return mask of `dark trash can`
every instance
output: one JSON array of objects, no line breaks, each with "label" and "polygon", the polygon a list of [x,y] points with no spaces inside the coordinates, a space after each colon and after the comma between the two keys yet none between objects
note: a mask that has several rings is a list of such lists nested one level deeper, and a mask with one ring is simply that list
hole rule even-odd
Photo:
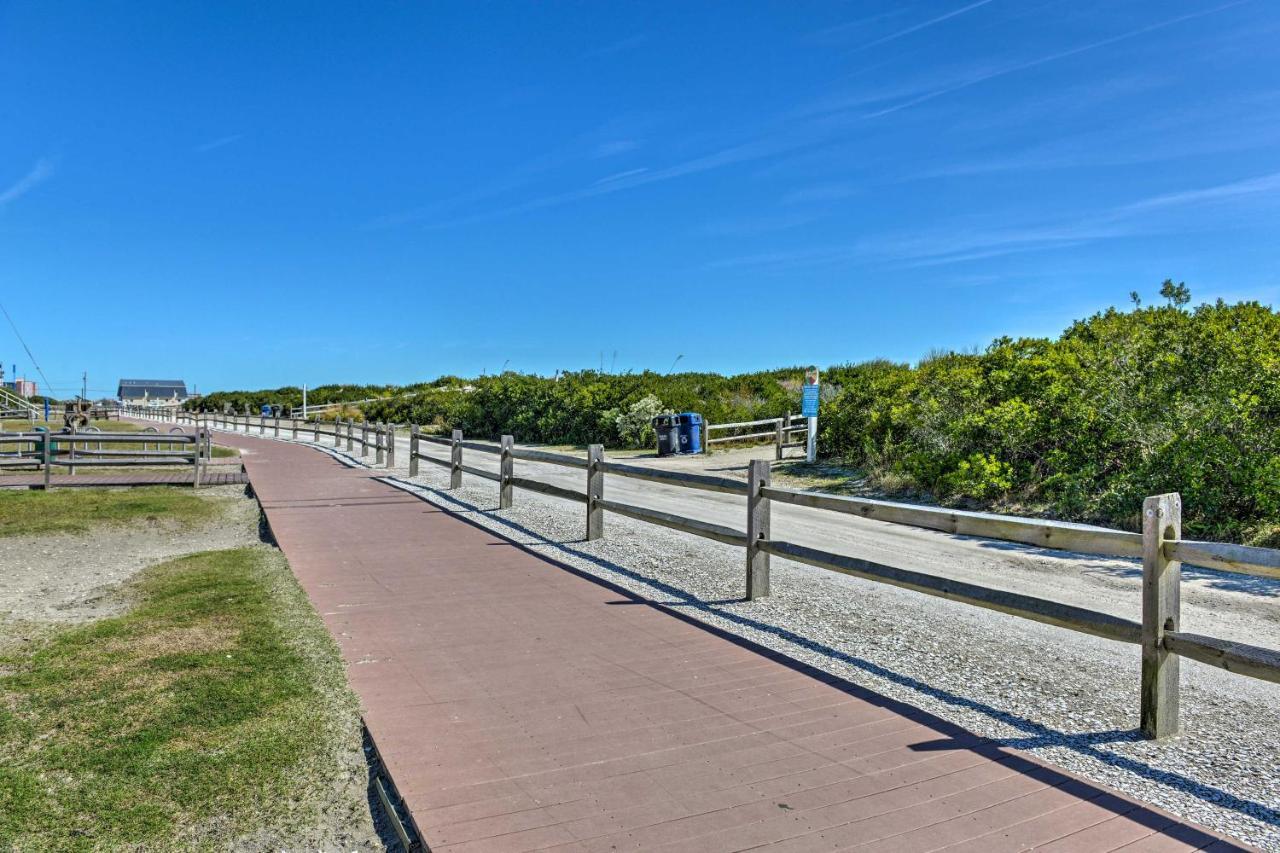
[{"label": "dark trash can", "polygon": [[659,457],[674,455],[680,452],[680,447],[676,415],[658,415],[652,419],[652,425],[657,435],[657,453]]},{"label": "dark trash can", "polygon": [[676,416],[679,445],[679,452],[685,454],[696,454],[702,452],[702,427],[703,419],[701,414],[692,412],[684,412]]}]

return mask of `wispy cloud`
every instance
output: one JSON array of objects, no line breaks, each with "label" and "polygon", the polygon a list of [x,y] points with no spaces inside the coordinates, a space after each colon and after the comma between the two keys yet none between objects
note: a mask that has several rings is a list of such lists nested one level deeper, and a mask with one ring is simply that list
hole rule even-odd
[{"label": "wispy cloud", "polygon": [[855,48],[855,52],[865,50],[897,40],[987,5],[994,0],[977,0],[977,1],[925,21],[863,44]]},{"label": "wispy cloud", "polygon": [[822,29],[809,34],[807,38],[813,42],[828,44],[839,43],[847,43],[850,36],[860,32],[870,25],[889,19],[900,16],[908,10],[899,8],[866,16]]},{"label": "wispy cloud", "polygon": [[1247,196],[1280,193],[1280,171],[1272,174],[1207,187],[1157,195],[1119,208],[1114,212],[1117,217],[1149,213],[1184,206],[1206,204],[1232,200]]},{"label": "wispy cloud", "polygon": [[596,158],[603,158],[612,157],[631,152],[640,147],[640,143],[636,140],[630,139],[616,139],[603,142],[596,146],[592,156]]},{"label": "wispy cloud", "polygon": [[1207,9],[1170,18],[1113,36],[1029,60],[1016,63],[982,74],[960,79],[951,84],[918,95],[896,104],[868,113],[866,117],[873,118],[884,116],[910,108],[945,95],[960,91],[985,82],[1035,68],[1067,58],[1112,45],[1152,32],[1192,20],[1221,12],[1246,3],[1251,0],[1233,0],[1231,2]]},{"label": "wispy cloud", "polygon": [[1280,172],[1220,184],[1154,195],[1056,223],[1028,226],[948,227],[910,233],[867,237],[844,244],[759,253],[713,261],[707,268],[755,269],[762,272],[777,273],[858,263],[888,264],[900,267],[937,266],[1023,253],[1066,249],[1093,242],[1144,234],[1181,232],[1190,228],[1184,220],[1158,221],[1156,214],[1212,204],[1223,205],[1254,197],[1274,195],[1280,201]]},{"label": "wispy cloud", "polygon": [[646,167],[640,167],[612,174],[595,181],[594,185],[606,184],[640,175],[648,171]]},{"label": "wispy cloud", "polygon": [[193,151],[201,154],[210,152],[236,143],[240,141],[244,138],[244,134],[234,134],[209,141],[194,147]]},{"label": "wispy cloud", "polygon": [[805,187],[787,193],[782,199],[782,204],[795,204],[816,203],[842,200],[858,194],[861,190],[857,185],[847,182],[826,182]]},{"label": "wispy cloud", "polygon": [[7,188],[0,192],[0,208],[15,201],[52,177],[54,173],[54,165],[52,160],[48,158],[39,158],[32,169]]},{"label": "wispy cloud", "polygon": [[[953,68],[883,89],[811,104],[783,113],[773,120],[739,132],[737,141],[728,141],[701,154],[663,166],[653,165],[643,171],[635,169],[583,181],[574,186],[519,200],[509,197],[529,181],[511,181],[493,191],[470,193],[399,216],[382,218],[374,226],[384,226],[416,220],[433,229],[486,222],[729,167],[818,151],[864,129],[866,123],[967,88],[1135,38],[1168,27],[1229,9],[1251,0],[1235,0],[1218,6],[1166,19],[1115,35],[1034,58],[1010,62],[984,59],[966,68]],[[882,38],[891,40],[980,8],[991,0],[980,0]],[[611,135],[593,140],[589,152],[598,152],[601,143],[630,137]],[[480,207],[481,200],[499,203]],[[584,155],[577,148],[576,159]]]}]

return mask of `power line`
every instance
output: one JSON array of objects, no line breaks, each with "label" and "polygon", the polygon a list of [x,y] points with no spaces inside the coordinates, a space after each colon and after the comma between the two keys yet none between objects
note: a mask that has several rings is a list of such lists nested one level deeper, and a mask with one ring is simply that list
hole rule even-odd
[{"label": "power line", "polygon": [[15,335],[23,347],[31,362],[40,376],[49,392],[53,392],[55,389],[43,372],[42,368],[38,364],[28,345],[16,326],[11,316],[2,303],[0,303],[0,312],[3,312]]}]

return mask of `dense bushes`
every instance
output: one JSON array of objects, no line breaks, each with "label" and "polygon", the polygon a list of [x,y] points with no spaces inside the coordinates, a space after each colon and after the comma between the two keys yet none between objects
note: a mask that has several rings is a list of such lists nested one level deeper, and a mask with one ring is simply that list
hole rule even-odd
[{"label": "dense bushes", "polygon": [[[1109,310],[1073,324],[1058,339],[998,339],[980,354],[935,353],[915,366],[882,361],[837,365],[824,373],[820,451],[865,471],[870,485],[895,494],[915,493],[941,501],[1051,514],[1065,518],[1103,522],[1135,529],[1143,497],[1170,490],[1183,493],[1187,534],[1280,545],[1280,314],[1256,303],[1203,305],[1188,311],[1186,287],[1167,282],[1162,292],[1170,304],[1127,311]],[[448,377],[420,386],[325,386],[310,393],[311,402],[389,396],[363,408],[367,418],[462,428],[469,435],[488,438],[511,432],[519,441],[620,446],[652,443],[647,417],[661,411],[699,410],[713,423],[772,417],[798,411],[802,367],[728,377],[705,373],[612,375],[587,370],[542,377],[511,373],[469,380]],[[300,404],[297,388],[213,395],[201,401],[206,408],[220,408],[223,402]]]},{"label": "dense bushes", "polygon": [[598,442],[611,446],[643,446],[652,444],[653,432],[636,423],[651,412],[692,410],[702,412],[714,422],[770,417],[798,408],[800,369],[784,371],[789,382],[779,381],[780,372],[749,374],[731,377],[705,373],[661,374],[605,374],[594,371],[564,372],[548,377],[508,373],[418,391],[415,395],[364,406],[367,418],[405,421],[461,428],[466,434],[491,438],[507,432],[523,442],[582,444]]},{"label": "dense bushes", "polygon": [[1168,306],[1123,312],[1110,310],[1074,324],[1058,339],[998,339],[979,355],[949,354],[929,359],[916,367],[877,362],[842,368],[843,390],[825,413],[820,446],[871,473],[872,480],[926,491],[940,499],[1027,506],[1074,519],[1103,521],[1135,528],[1143,496],[1177,490],[1184,496],[1185,526],[1191,535],[1245,539],[1276,544],[1280,510],[1280,315],[1256,303],[1204,305],[1188,313],[1174,285]]}]

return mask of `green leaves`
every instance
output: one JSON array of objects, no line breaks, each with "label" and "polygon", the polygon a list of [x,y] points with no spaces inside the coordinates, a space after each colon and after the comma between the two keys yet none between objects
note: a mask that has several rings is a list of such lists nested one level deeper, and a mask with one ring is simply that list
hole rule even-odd
[{"label": "green leaves", "polygon": [[1144,496],[1174,489],[1183,493],[1187,535],[1261,542],[1276,534],[1280,514],[1280,314],[1256,303],[1202,305],[1191,311],[1183,310],[1190,296],[1184,285],[1167,281],[1161,293],[1171,304],[1126,312],[1109,310],[1075,323],[1058,339],[997,339],[982,355],[935,354],[915,368],[878,363],[842,368],[846,388],[825,412],[821,448],[869,471],[887,471],[944,500],[973,500],[985,506],[1026,505],[1067,518],[1130,526]]}]

